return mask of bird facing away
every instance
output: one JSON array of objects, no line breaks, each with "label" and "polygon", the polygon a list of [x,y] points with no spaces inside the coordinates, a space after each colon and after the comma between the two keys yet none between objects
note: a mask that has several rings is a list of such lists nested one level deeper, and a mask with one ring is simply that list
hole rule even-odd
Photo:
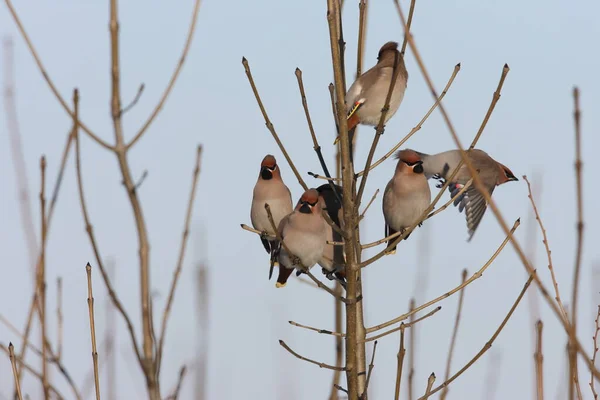
[{"label": "bird facing away", "polygon": [[[389,108],[384,121],[384,125],[396,113],[403,99],[407,85],[408,75],[403,57],[397,49],[399,43],[391,41],[384,44],[379,51],[377,64],[360,76],[351,86],[346,95],[348,132],[360,124],[375,126],[379,123],[393,76],[394,64],[399,69],[390,100]],[[335,145],[339,140],[339,135],[334,142]]]},{"label": "bird facing away", "polygon": [[[275,259],[274,254],[279,242],[273,238],[276,234],[269,220],[265,207],[265,203],[269,203],[275,226],[278,226],[281,220],[293,210],[291,194],[288,188],[282,180],[280,170],[277,164],[274,156],[269,154],[265,156],[261,163],[260,173],[254,188],[251,209],[251,221],[254,228],[262,232],[261,239],[266,251],[271,254],[271,266],[269,274],[269,279],[271,278]],[[272,236],[268,239],[266,235]]]},{"label": "bird facing away", "polygon": [[[343,246],[325,244],[323,255],[318,263],[322,267],[324,275],[330,280],[335,278],[345,287],[345,256]],[[326,210],[331,220],[341,229],[343,229],[343,210],[341,202],[342,200],[342,188],[338,185],[334,185],[339,198],[339,200],[332,188],[330,182],[320,186],[316,189],[319,193],[319,199],[322,209]],[[328,241],[343,242],[342,236],[337,232],[325,221]]]},{"label": "bird facing away", "polygon": [[[509,168],[493,159],[485,151],[478,149],[470,149],[466,151],[473,166],[478,172],[483,184],[491,197],[496,186],[512,181],[519,181]],[[460,150],[451,150],[432,155],[417,152],[422,159],[424,172],[427,179],[432,178],[440,180],[438,187],[442,186],[446,179],[450,177],[461,160]],[[484,197],[473,184],[454,201],[454,205],[459,207],[459,212],[465,211],[469,237],[467,241],[471,240],[487,208],[487,203]],[[472,177],[467,166],[464,162],[448,188],[452,198],[456,195]]]},{"label": "bird facing away", "polygon": [[289,276],[295,268],[301,271],[305,271],[311,268],[321,260],[326,243],[327,237],[326,223],[321,213],[322,209],[317,190],[309,189],[303,193],[293,212],[282,219],[278,228],[279,234],[283,242],[279,244],[277,255],[279,263],[279,274],[276,284],[277,288],[284,287]]},{"label": "bird facing away", "polygon": [[[405,230],[418,222],[420,217],[430,204],[431,200],[431,192],[426,178],[423,172],[423,162],[420,156],[414,150],[401,150],[394,155],[398,160],[394,175],[385,188],[382,207],[385,221],[386,231],[386,237],[397,232],[404,232]],[[388,252],[392,254],[396,252],[396,245]],[[395,238],[388,241],[388,246],[396,239]],[[405,237],[407,240],[410,234]]]}]

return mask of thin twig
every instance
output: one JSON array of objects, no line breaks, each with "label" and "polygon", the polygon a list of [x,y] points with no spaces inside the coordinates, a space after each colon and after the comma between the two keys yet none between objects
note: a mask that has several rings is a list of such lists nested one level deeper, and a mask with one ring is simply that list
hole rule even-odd
[{"label": "thin twig", "polygon": [[140,99],[145,87],[144,83],[141,83],[139,87],[137,92],[134,98],[129,105],[128,105],[121,110],[121,115],[123,115],[129,111],[136,105],[139,100]]},{"label": "thin twig", "polygon": [[62,301],[62,278],[58,276],[57,281],[57,306],[56,310],[57,320],[57,352],[56,357],[60,360],[62,355],[63,333],[63,324]]},{"label": "thin twig", "polygon": [[343,367],[338,367],[315,361],[302,356],[292,350],[283,340],[279,340],[279,344],[289,352],[297,358],[319,366],[320,368],[324,368],[334,370],[344,371],[347,370]]},{"label": "thin twig", "polygon": [[[48,346],[49,357],[48,357],[47,361],[54,364],[59,370],[71,388],[74,398],[78,400],[83,399],[75,383],[62,362],[52,351],[51,347]],[[11,331],[16,335],[23,339],[23,345],[31,349],[34,353],[40,357],[42,357],[42,351],[29,341],[25,339],[24,335],[7,319],[2,315],[0,313],[0,321]]]},{"label": "thin twig", "polygon": [[37,273],[36,287],[38,291],[37,299],[39,304],[38,316],[40,320],[41,330],[42,354],[42,380],[44,399],[49,400],[49,385],[47,363],[48,344],[47,341],[46,306],[46,257],[45,253],[47,240],[46,217],[46,200],[45,193],[46,171],[46,160],[44,155],[40,158],[41,187],[39,197],[40,201],[41,231],[40,264]]},{"label": "thin twig", "polygon": [[426,391],[425,394],[427,399],[431,394],[431,390],[436,378],[435,374],[432,372],[429,377],[428,380]]},{"label": "thin twig", "polygon": [[536,388],[537,400],[544,400],[543,367],[543,346],[542,339],[543,323],[540,319],[536,323],[536,350],[534,354],[535,365],[536,381]]},{"label": "thin twig", "polygon": [[255,84],[248,61],[243,56],[242,61],[247,77],[252,89],[268,129],[277,143],[282,153],[286,159],[289,165],[296,177],[299,183],[303,188],[304,190],[308,190],[308,187],[296,168],[293,162],[288,154],[279,137],[274,127],[269,118],[261,99]]},{"label": "thin twig", "polygon": [[[463,288],[460,293],[459,296],[458,304],[454,327],[453,331],[449,350],[446,365],[446,371],[445,375],[444,380],[448,380],[450,375],[450,371],[452,359],[456,342],[458,330],[464,298],[465,289]],[[444,400],[447,396],[448,392],[448,387],[444,387],[440,396],[440,400]],[[467,277],[468,270],[463,268],[462,275],[462,283],[464,283]]]},{"label": "thin twig", "polygon": [[359,217],[359,221],[361,221],[364,217],[367,211],[374,201],[378,194],[380,190],[378,188],[373,195],[371,199]]},{"label": "thin twig", "polygon": [[17,374],[17,370],[14,351],[14,347],[11,341],[9,344],[9,356],[12,368],[13,375],[15,383],[15,386],[17,394],[19,400],[23,400],[19,379]]},{"label": "thin twig", "polygon": [[166,305],[163,312],[163,316],[157,354],[156,355],[156,370],[160,372],[166,328],[172,305],[177,284],[183,265],[189,233],[189,228],[191,220],[198,180],[200,173],[200,166],[202,151],[202,146],[197,146],[195,166],[193,173],[192,182],[184,224],[179,254],[170,289]]},{"label": "thin twig", "polygon": [[187,371],[187,369],[185,365],[183,365],[180,370],[180,371],[176,387],[172,395],[169,396],[167,400],[177,400],[179,397],[180,392],[182,385],[182,383]]},{"label": "thin twig", "polygon": [[[580,122],[581,114],[579,104],[579,90],[576,86],[573,90],[574,112],[575,140],[575,164],[577,211],[577,223],[576,227],[577,235],[577,241],[573,281],[573,288],[571,304],[571,320],[572,334],[575,338],[577,331],[578,295],[579,289],[584,227],[583,208],[582,160],[581,155],[581,135]],[[570,362],[572,374],[572,381],[577,391],[578,399],[582,400],[582,395],[579,381],[577,359],[577,353],[575,346],[571,346],[573,350],[570,355]]]},{"label": "thin twig", "polygon": [[[596,365],[596,358],[598,351],[598,334],[600,330],[600,322],[599,324],[600,316],[600,305],[598,308],[597,315],[595,321],[595,332],[593,338],[593,356],[591,361],[593,365]],[[591,375],[589,384],[594,397],[594,400],[598,399],[598,393],[596,392],[595,385],[594,376],[592,372]]]},{"label": "thin twig", "polygon": [[[432,316],[441,310],[442,308],[440,305],[428,313],[418,318],[413,318],[416,313],[411,314],[411,318],[410,322],[405,324],[403,322],[399,327],[391,329],[385,332],[368,338],[360,342],[369,342],[391,334],[400,330],[404,330],[407,328],[414,328],[415,324],[424,320]],[[414,302],[411,300],[411,306],[414,306]],[[411,330],[411,337],[413,335]],[[413,307],[411,311],[415,308]]]},{"label": "thin twig", "polygon": [[94,374],[95,388],[96,400],[100,400],[100,386],[99,379],[98,356],[96,344],[95,322],[94,315],[94,300],[92,288],[91,265],[87,262],[86,269],[87,278],[88,296],[87,301],[88,305],[90,328],[92,351],[92,358],[93,362]]},{"label": "thin twig", "polygon": [[404,344],[405,328],[405,324],[401,322],[400,331],[400,340],[399,351],[397,355],[397,371],[396,376],[395,395],[394,399],[399,400],[400,391],[401,385],[401,381],[403,369],[403,363],[406,351]]},{"label": "thin twig", "polygon": [[[331,175],[322,154],[321,147],[318,142],[313,126],[308,107],[302,76],[302,71],[298,68],[296,68],[295,73],[298,83],[301,99],[307,122],[313,143],[313,148],[316,153],[324,173],[325,173],[326,177],[331,178]],[[329,181],[329,184],[334,194],[339,202],[341,203],[341,197],[332,181]]]},{"label": "thin twig", "polygon": [[378,342],[376,340],[374,343],[372,355],[370,365],[369,363],[368,369],[365,387],[365,390],[361,396],[361,400],[362,399],[366,398],[366,396],[369,384],[374,366],[374,362],[376,350]]},{"label": "thin twig", "polygon": [[537,206],[534,199],[532,194],[531,185],[526,175],[521,176],[527,184],[528,188],[528,196],[532,205],[533,210],[535,214],[535,217],[538,222],[543,238],[543,243],[545,247],[548,260],[548,268],[550,272],[554,288],[555,294],[555,299],[560,309],[564,319],[567,320],[567,315],[562,301],[560,295],[556,278],[554,271],[549,243],[546,235],[546,231],[538,211]]},{"label": "thin twig", "polygon": [[141,366],[142,362],[138,344],[134,329],[130,319],[115,291],[111,283],[103,263],[90,220],[85,200],[82,175],[81,170],[81,160],[78,130],[79,125],[78,120],[78,111],[79,97],[77,89],[74,92],[74,117],[73,126],[75,141],[75,162],[77,182],[81,208],[84,219],[85,229],[88,235],[95,257],[96,261],[109,295],[113,303],[125,321],[132,343],[134,352]]},{"label": "thin twig", "polygon": [[[22,365],[20,366],[29,372],[33,375],[39,380],[42,381],[42,374],[37,371],[23,361],[24,360],[17,355],[14,355],[15,361]],[[49,384],[49,390],[54,393],[57,398],[61,400],[64,400],[64,396],[51,384]],[[10,352],[7,346],[0,343],[0,349],[10,356]]]},{"label": "thin twig", "polygon": [[519,218],[514,224],[508,235],[496,251],[484,265],[468,279],[463,283],[450,291],[422,305],[417,307],[411,312],[401,315],[398,317],[384,323],[376,325],[367,329],[367,333],[371,333],[396,323],[403,321],[411,315],[424,309],[446,298],[459,291],[474,281],[481,277],[486,270],[488,268],[510,240],[515,231],[520,224]]},{"label": "thin twig", "polygon": [[183,66],[192,43],[201,1],[199,0],[195,0],[194,7],[191,20],[186,39],[185,45],[176,67],[166,88],[158,103],[142,127],[131,141],[125,146],[128,151],[142,136],[152,123],[161,110],[174,86]]},{"label": "thin twig", "polygon": [[[410,349],[409,358],[409,364],[408,387],[408,399],[413,400],[414,389],[413,383],[414,379],[415,367],[415,359],[416,347],[415,342],[416,334],[415,329],[411,329],[410,333],[409,342]],[[415,299],[414,297],[410,299],[409,306],[409,312],[413,313],[410,315],[409,324],[413,325],[415,321]]]},{"label": "thin twig", "polygon": [[[150,248],[147,228],[140,201],[135,186],[127,156],[127,146],[124,137],[122,115],[120,53],[119,24],[117,0],[110,0],[110,49],[111,71],[111,113],[115,142],[114,154],[117,158],[123,185],[129,201],[134,219],[137,236],[140,282],[140,294],[142,337],[142,351],[143,357],[140,365],[145,376],[150,400],[160,400],[160,393],[157,366],[155,362],[156,338],[154,330],[152,307],[150,276]],[[146,128],[156,115],[158,106],[154,114],[150,117],[145,126]],[[143,127],[135,139],[131,142],[130,146],[140,137],[144,130]]]},{"label": "thin twig", "polygon": [[533,280],[533,274],[528,279],[520,293],[505,318],[489,340],[475,356],[462,368],[458,372],[438,386],[429,393],[419,398],[418,400],[424,400],[428,398],[450,384],[469,368],[488,350],[492,347],[492,345],[499,335],[516,309],[522,298]]}]

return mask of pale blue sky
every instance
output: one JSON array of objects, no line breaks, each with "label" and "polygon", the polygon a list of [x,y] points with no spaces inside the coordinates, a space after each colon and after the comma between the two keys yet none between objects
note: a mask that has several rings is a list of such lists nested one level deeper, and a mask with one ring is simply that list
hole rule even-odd
[{"label": "pale blue sky", "polygon": [[[208,399],[277,399],[279,382],[296,392],[295,399],[313,399],[329,393],[331,372],[292,358],[277,344],[280,338],[304,356],[330,363],[334,362],[334,338],[291,327],[287,320],[333,329],[333,302],[329,295],[292,280],[285,289],[276,290],[266,271],[267,257],[258,239],[238,226],[249,221],[250,200],[261,157],[270,152],[280,159],[284,179],[297,199],[302,191],[265,127],[240,61],[247,56],[269,115],[308,184],[318,186],[305,172],[319,170],[300,102],[294,70],[301,67],[313,121],[327,159],[332,159],[334,134],[327,86],[332,79],[325,1],[308,3],[267,0],[235,3],[209,0],[202,3],[196,35],[179,81],[161,115],[129,156],[134,177],[148,169],[149,175],[139,191],[150,234],[153,287],[161,294],[154,310],[162,310],[177,254],[197,143],[205,146],[194,218],[194,232],[171,318],[162,376],[164,393],[175,383],[180,364],[192,360],[196,339],[193,255],[206,259],[210,269],[211,304]],[[516,176],[543,174],[543,193],[540,203],[563,299],[570,302],[575,240],[574,148],[571,89],[575,84],[581,88],[586,227],[580,302],[580,337],[589,351],[599,288],[592,283],[592,262],[599,259],[600,224],[594,173],[600,166],[593,149],[599,149],[597,105],[600,101],[600,58],[595,50],[600,31],[596,20],[600,7],[596,2],[463,0],[459,2],[418,1],[413,27],[414,37],[437,88],[442,89],[458,61],[463,66],[444,102],[464,144],[470,141],[484,117],[504,63],[511,65],[501,99],[478,146],[512,169]],[[405,312],[423,264],[429,263],[427,286],[417,297],[422,302],[454,288],[464,267],[473,273],[490,257],[504,237],[492,213],[488,212],[470,244],[463,215],[450,208],[417,231],[390,257],[364,270],[366,325],[375,325]],[[67,100],[73,87],[80,87],[82,120],[111,143],[108,2],[61,0],[53,2],[37,1],[14,3],[53,80]],[[131,138],[158,100],[181,53],[193,5],[190,0],[184,2],[128,1],[120,5],[122,80],[123,99],[126,104],[142,81],[147,87],[138,105],[125,116],[125,135]],[[65,363],[79,383],[91,365],[84,265],[94,259],[84,230],[71,160],[65,177],[48,244],[48,281],[64,277]],[[103,255],[118,259],[117,288],[139,331],[137,244],[129,203],[122,188],[115,157],[84,137],[82,148],[88,206]],[[70,121],[46,85],[4,5],[0,10],[0,34],[14,37],[18,109],[36,223],[38,219],[39,155],[48,155],[48,180],[53,183]],[[484,346],[510,307],[527,277],[509,245],[481,279],[469,286],[452,371],[456,371]],[[0,292],[1,313],[22,328],[31,290],[28,261],[22,228],[4,113],[0,113],[0,257],[4,277]],[[490,360],[500,360],[496,399],[531,399],[533,370],[530,313],[524,301],[487,355],[450,386],[450,399],[483,399]],[[429,374],[434,370],[441,384],[458,296],[442,301],[443,310],[419,326],[415,388],[422,394]],[[383,155],[420,120],[433,101],[410,51],[406,54],[409,79],[405,100],[383,136],[376,155]],[[370,2],[364,67],[373,66],[379,46],[389,40],[402,41],[402,30],[392,1]],[[552,399],[563,384],[565,334],[544,304],[546,390]],[[526,184],[522,181],[498,188],[493,195],[508,221],[523,218],[516,237],[524,244],[531,220]],[[380,340],[372,384],[372,398],[390,398],[393,392],[398,335]],[[120,398],[144,398],[143,380],[130,352],[129,340],[121,329],[118,349]],[[454,145],[438,111],[406,145],[427,153],[450,149]],[[357,2],[347,1],[344,14],[348,84],[354,76],[358,13]],[[384,235],[380,196],[369,212],[361,236],[368,242]],[[371,173],[365,196],[384,188],[395,167],[391,159]],[[361,127],[356,159],[364,163],[373,130]],[[545,255],[538,235],[537,268],[550,286]],[[3,393],[11,386],[8,358],[0,364]],[[101,281],[95,269],[94,284],[98,305],[106,300]],[[588,373],[581,373],[583,396],[590,399]],[[0,327],[0,342],[21,341]],[[50,284],[48,308],[55,310],[55,287]],[[192,398],[190,373],[181,398]],[[98,330],[104,326],[103,312],[97,312]],[[62,379],[56,374],[55,383],[68,394]],[[420,247],[427,255],[425,262],[417,257]],[[51,339],[55,334],[55,322],[50,320]]]}]

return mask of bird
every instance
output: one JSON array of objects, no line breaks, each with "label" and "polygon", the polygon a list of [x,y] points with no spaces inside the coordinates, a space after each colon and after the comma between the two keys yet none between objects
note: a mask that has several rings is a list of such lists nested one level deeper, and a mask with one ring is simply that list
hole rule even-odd
[{"label": "bird", "polygon": [[[491,197],[495,187],[505,183],[519,180],[509,168],[494,159],[487,153],[480,149],[470,149],[466,152],[473,166],[478,172],[483,184]],[[433,178],[439,180],[437,187],[441,188],[445,182],[452,174],[459,163],[462,160],[460,150],[451,150],[432,155],[417,152],[423,161],[424,174],[428,179]],[[471,240],[482,219],[487,207],[487,203],[484,197],[475,186],[471,184],[454,202],[454,206],[459,206],[459,212],[465,211],[469,237],[467,241]],[[467,165],[464,163],[448,187],[452,199],[456,196],[472,177]]]},{"label": "bird", "polygon": [[[398,42],[391,41],[384,44],[379,51],[377,64],[357,78],[348,90],[345,98],[346,104],[348,131],[352,130],[359,124],[374,126],[378,125],[385,104],[393,76],[395,63],[399,69],[390,100],[389,108],[384,121],[384,125],[396,113],[403,99],[407,85],[408,75],[403,57],[398,50]],[[337,144],[339,140],[338,136],[333,144]]]},{"label": "bird", "polygon": [[[423,169],[423,162],[418,153],[409,149],[398,151],[395,156],[398,161],[395,170],[394,175],[385,188],[382,205],[386,230],[386,237],[398,232],[402,233],[408,228],[419,222],[420,217],[430,204],[431,200],[431,191]],[[396,245],[387,252],[393,254],[396,250]],[[388,246],[396,239],[387,240]],[[408,239],[410,233],[404,238]]]},{"label": "bird", "polygon": [[295,268],[300,271],[307,271],[321,260],[326,243],[327,237],[326,223],[321,213],[322,209],[318,191],[314,189],[309,189],[303,193],[294,210],[282,219],[278,227],[278,234],[283,243],[278,243],[277,256],[279,263],[279,273],[276,284],[277,288],[285,287],[288,278]]},{"label": "bird", "polygon": [[[343,229],[343,224],[342,191],[342,187],[331,183],[327,183],[315,188],[319,193],[319,199],[322,209],[326,210],[331,220],[338,228]],[[322,268],[323,273],[329,280],[336,279],[345,287],[345,256],[343,246],[325,244],[323,255],[318,263]],[[343,242],[342,236],[325,221],[328,241]]]},{"label": "bird", "polygon": [[292,212],[293,208],[291,193],[289,189],[282,180],[281,173],[274,156],[268,153],[262,160],[259,175],[253,191],[253,196],[251,208],[251,221],[254,228],[262,232],[261,237],[261,241],[265,249],[271,256],[271,264],[269,274],[269,279],[271,279],[273,268],[276,263],[275,252],[278,246],[278,242],[275,237],[276,233],[269,220],[265,207],[265,203],[269,204],[273,219],[276,227],[285,216]]}]

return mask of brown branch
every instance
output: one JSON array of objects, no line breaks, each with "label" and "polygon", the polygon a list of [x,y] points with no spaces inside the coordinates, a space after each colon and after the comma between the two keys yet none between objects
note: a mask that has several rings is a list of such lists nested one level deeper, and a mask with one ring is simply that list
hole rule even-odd
[{"label": "brown branch", "polygon": [[359,0],[359,21],[357,53],[356,79],[358,79],[362,73],[362,66],[364,59],[364,46],[366,39],[366,23],[368,7],[368,4],[366,0]]},{"label": "brown branch", "polygon": [[79,125],[78,120],[78,113],[79,95],[77,89],[74,92],[74,116],[73,127],[75,142],[75,159],[76,175],[81,208],[84,219],[85,229],[88,235],[95,257],[96,261],[109,295],[113,303],[125,321],[131,339],[135,354],[141,367],[142,361],[138,345],[133,326],[129,317],[117,295],[111,283],[103,263],[93,229],[89,216],[85,200],[81,167],[80,145],[79,140],[78,129]]},{"label": "brown branch", "polygon": [[10,341],[9,346],[9,356],[12,368],[13,375],[15,383],[15,386],[17,394],[19,400],[23,400],[22,394],[21,391],[20,382],[18,377],[16,364],[13,344]]},{"label": "brown branch", "polygon": [[[199,0],[195,0],[192,16],[186,39],[185,45],[176,67],[167,86],[158,103],[142,127],[131,141],[126,146],[126,151],[130,149],[142,136],[146,131],[160,112],[173,88],[183,66],[191,45],[195,30],[201,1]],[[122,114],[121,109],[119,109],[119,113]]]},{"label": "brown branch", "polygon": [[363,219],[367,211],[372,204],[376,198],[380,190],[378,188],[373,195],[371,199],[359,217],[359,222]]},{"label": "brown branch", "polygon": [[535,217],[538,222],[541,232],[543,236],[543,243],[545,247],[548,260],[548,268],[550,272],[554,288],[555,294],[555,299],[559,307],[564,320],[568,320],[566,312],[562,301],[560,295],[557,282],[554,271],[549,243],[546,235],[546,231],[538,211],[537,206],[533,197],[530,183],[527,176],[523,175],[523,178],[527,184],[528,188],[528,196],[532,205],[533,210],[535,214]]},{"label": "brown branch", "polygon": [[[573,336],[576,336],[577,330],[578,295],[580,280],[580,276],[582,253],[584,224],[583,213],[583,197],[582,170],[581,147],[581,139],[580,118],[581,114],[579,104],[579,90],[576,86],[573,90],[574,110],[575,142],[575,164],[577,211],[577,242],[573,280],[573,288],[571,304],[571,324]],[[575,346],[571,346],[572,351],[569,356],[572,378],[572,382],[576,389],[579,400],[582,400],[582,395],[579,380],[577,360],[577,350]]]},{"label": "brown branch", "polygon": [[536,350],[534,354],[535,365],[536,381],[536,388],[537,400],[544,400],[543,367],[543,348],[542,339],[543,323],[540,319],[536,323]]},{"label": "brown branch", "polygon": [[356,185],[346,115],[345,97],[346,91],[345,85],[343,55],[343,32],[341,26],[341,13],[339,5],[336,0],[327,0],[327,18],[335,86],[335,93],[338,128],[340,143],[338,147],[343,190],[344,230],[344,249],[346,256],[346,277],[347,281],[346,294],[346,335],[345,347],[346,359],[345,366],[349,399],[357,399],[365,380],[363,375],[359,377],[359,372],[365,368],[365,346],[358,344],[359,337],[364,335],[364,324],[361,304],[357,301],[361,293],[361,274],[359,266],[359,255],[356,251],[359,242],[357,236],[358,210],[356,200]]},{"label": "brown branch", "polygon": [[289,165],[296,177],[299,183],[303,188],[304,190],[308,190],[308,187],[302,178],[295,166],[293,162],[288,154],[275,129],[269,118],[261,99],[255,84],[248,61],[243,56],[242,61],[247,77],[252,89],[260,109],[265,121],[266,125],[287,161]]},{"label": "brown branch", "polygon": [[520,293],[505,318],[489,340],[475,356],[462,368],[458,372],[438,386],[429,393],[419,398],[418,400],[424,400],[451,384],[455,380],[470,367],[484,354],[488,351],[505,326],[517,307],[528,288],[533,280],[533,274],[528,279]]},{"label": "brown branch", "polygon": [[[21,358],[13,352],[14,360],[20,364],[22,368],[26,370],[35,376],[38,380],[42,381],[42,374],[33,369],[33,368],[24,362],[22,358]],[[64,396],[51,384],[49,384],[49,391],[53,392],[58,399],[64,400]],[[3,344],[0,343],[0,349],[10,356],[9,348]]]},{"label": "brown branch", "polygon": [[[413,395],[413,382],[415,370],[415,357],[416,347],[415,343],[416,333],[414,329],[410,330],[409,344],[410,348],[409,359],[409,364],[408,387],[408,399],[413,400],[414,396]],[[410,299],[409,306],[409,312],[413,312],[411,313],[409,322],[411,325],[414,324],[415,308],[415,299],[414,297]]]},{"label": "brown branch", "polygon": [[62,278],[58,276],[57,281],[57,306],[56,310],[57,320],[57,357],[60,361],[62,354],[63,332],[63,324],[62,301]]},{"label": "brown branch", "polygon": [[[570,339],[574,342],[577,352],[583,355],[587,365],[597,379],[600,379],[600,371],[591,364],[591,360],[586,353],[581,343],[573,332],[571,325],[566,321],[562,320],[561,313],[558,307],[551,298],[548,291],[545,286],[534,272],[534,269],[524,253],[519,243],[512,237],[511,242],[518,255],[521,262],[529,275],[532,276],[544,298],[552,310],[559,319]],[[459,165],[465,164],[474,180],[475,187],[482,195],[501,226],[506,235],[509,233],[510,229],[492,198],[485,188],[480,177],[466,153],[444,107],[440,104],[440,110],[457,148],[460,152],[462,161]],[[433,96],[437,96],[437,93],[415,45],[412,35],[408,40],[420,69]],[[401,9],[395,0],[402,24],[406,25]],[[460,168],[457,166],[456,171]]]},{"label": "brown branch", "polygon": [[141,97],[145,88],[145,84],[143,82],[139,87],[137,92],[134,98],[131,102],[130,104],[129,104],[121,110],[121,115],[123,115],[129,111],[137,104]]},{"label": "brown branch", "polygon": [[[335,363],[336,367],[341,367],[343,362],[343,340],[341,336],[337,336],[335,339],[335,357],[336,361]],[[334,303],[335,327],[336,331],[342,331],[343,316],[342,315],[343,311],[341,302],[335,301]],[[338,390],[334,387],[340,383],[341,371],[336,370],[333,374],[333,386],[328,400],[338,400]],[[342,287],[340,283],[336,281],[335,284],[334,291],[337,296],[342,296]]]},{"label": "brown branch", "polygon": [[[13,5],[11,0],[4,0],[16,24],[18,29],[26,43],[44,79],[52,92],[65,111],[72,117],[74,117],[75,111],[70,109],[65,100],[60,94],[43,65],[31,40],[27,34],[23,25]],[[115,148],[99,137],[93,132],[82,122],[79,123],[84,132],[105,149],[112,150]]]},{"label": "brown branch", "polygon": [[180,392],[182,385],[182,383],[187,371],[187,369],[185,365],[183,365],[180,370],[180,371],[176,387],[172,395],[171,395],[166,399],[169,400],[177,400],[179,397]]},{"label": "brown branch", "polygon": [[[599,324],[600,316],[600,305],[598,308],[597,315],[595,321],[595,332],[593,338],[593,355],[591,361],[593,365],[596,365],[596,358],[598,351],[598,334],[600,330],[600,322]],[[594,376],[592,372],[591,374],[590,380],[589,384],[595,400],[598,398],[598,394],[595,388]]]},{"label": "brown branch", "polygon": [[450,291],[416,308],[412,311],[384,323],[367,328],[367,332],[368,334],[404,320],[413,314],[422,310],[446,298],[459,291],[482,276],[486,269],[488,268],[510,240],[514,232],[520,224],[520,220],[517,220],[508,235],[496,251],[484,265],[468,279],[463,283]]},{"label": "brown branch", "polygon": [[368,369],[365,387],[365,390],[361,396],[360,399],[366,399],[367,395],[367,392],[371,377],[373,368],[374,368],[374,362],[376,350],[378,342],[376,340],[374,343],[372,355],[370,365],[369,363]]},{"label": "brown branch", "polygon": [[[123,182],[131,207],[135,222],[139,249],[140,293],[142,333],[142,352],[143,356],[141,366],[145,376],[149,396],[151,400],[160,400],[160,390],[154,351],[156,343],[152,314],[149,255],[150,251],[146,223],[131,173],[127,157],[127,146],[124,138],[121,114],[120,72],[119,45],[119,28],[117,0],[110,0],[111,88],[111,114],[115,139],[115,145],[114,152],[117,158]],[[162,101],[144,126],[148,126],[162,104]],[[142,136],[139,132],[137,136]],[[136,138],[130,144],[135,142]]]},{"label": "brown branch", "polygon": [[399,351],[397,355],[397,371],[396,376],[395,395],[394,399],[399,400],[399,397],[401,385],[401,381],[403,369],[403,363],[406,351],[404,344],[405,328],[405,324],[401,322],[400,331],[400,340]]},{"label": "brown branch", "polygon": [[[439,312],[442,308],[440,305],[428,313],[416,319],[412,318],[410,322],[406,324],[402,323],[399,327],[391,329],[385,332],[368,338],[361,342],[369,342],[380,338],[388,335],[395,332],[409,328],[414,327],[415,324],[428,318]],[[411,301],[411,306],[414,306],[414,302]],[[412,317],[416,314],[414,313],[410,315]],[[413,335],[411,332],[411,339]]]},{"label": "brown branch", "polygon": [[334,370],[344,371],[347,370],[343,367],[338,367],[315,361],[302,356],[292,350],[283,340],[279,340],[279,344],[298,359],[303,360],[316,365],[320,367],[320,368],[324,368]]},{"label": "brown branch", "polygon": [[426,391],[425,394],[427,399],[430,396],[433,384],[434,384],[436,378],[435,373],[432,372],[429,377],[428,380]]},{"label": "brown branch", "polygon": [[92,356],[94,372],[95,392],[96,396],[96,400],[100,400],[100,386],[99,379],[98,356],[96,344],[95,322],[94,315],[94,300],[92,288],[91,265],[87,262],[86,269],[87,278],[88,296],[87,301],[88,305],[90,328],[92,351]]},{"label": "brown branch", "polygon": [[200,166],[202,151],[202,145],[197,146],[195,166],[193,173],[192,182],[184,224],[179,254],[170,289],[166,305],[163,312],[163,316],[156,359],[156,370],[160,373],[162,357],[167,325],[174,297],[177,284],[183,265],[189,233],[189,228],[191,220],[198,180],[200,173]]},{"label": "brown branch", "polygon": [[[444,379],[446,381],[449,379],[450,373],[451,364],[457,337],[458,328],[459,326],[465,291],[464,289],[460,291],[459,297],[458,304],[454,327],[451,340],[446,366],[446,371]],[[448,387],[444,387],[440,396],[440,400],[444,400],[447,396],[448,392]],[[463,268],[462,275],[462,283],[464,283],[467,277],[468,270]]]},{"label": "brown branch", "polygon": [[[77,388],[72,378],[68,372],[66,368],[59,357],[53,353],[51,348],[52,347],[48,346],[49,357],[48,357],[47,361],[54,364],[59,370],[71,388],[75,399],[79,400],[83,399]],[[33,344],[26,340],[24,336],[10,321],[0,314],[0,322],[5,325],[8,329],[23,340],[23,345],[31,349],[34,353],[40,357],[42,357],[42,351]]]},{"label": "brown branch", "polygon": [[[372,170],[382,163],[391,156],[410,138],[417,132],[421,129],[424,123],[438,106],[447,93],[459,71],[461,66],[459,62],[454,68],[453,72],[448,81],[444,89],[434,103],[421,120],[416,126],[412,128],[410,132],[387,153],[377,161],[371,164],[368,171]],[[357,175],[359,177],[364,175],[364,171],[360,171]]]},{"label": "brown branch", "polygon": [[44,155],[40,160],[41,184],[40,192],[39,196],[40,202],[41,230],[40,263],[37,273],[36,286],[38,293],[37,299],[38,301],[38,315],[40,320],[42,349],[42,382],[44,397],[47,400],[49,399],[49,382],[47,366],[47,352],[48,352],[46,314],[46,257],[45,253],[47,240],[46,217],[46,202],[45,193],[46,171],[46,160]]}]

